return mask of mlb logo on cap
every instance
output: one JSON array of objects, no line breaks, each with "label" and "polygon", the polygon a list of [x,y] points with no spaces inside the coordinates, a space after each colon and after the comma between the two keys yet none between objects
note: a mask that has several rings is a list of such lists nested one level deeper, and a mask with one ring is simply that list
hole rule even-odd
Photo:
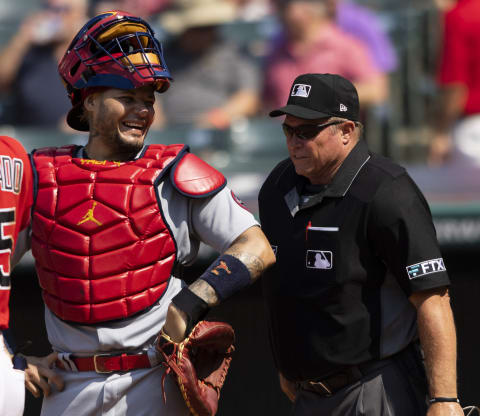
[{"label": "mlb logo on cap", "polygon": [[310,95],[311,86],[306,84],[294,84],[292,88],[292,91],[291,96],[305,97],[306,98]]},{"label": "mlb logo on cap", "polygon": [[289,115],[308,120],[316,120],[328,117],[338,117],[354,121],[359,121],[359,105],[358,94],[355,87],[348,79],[336,74],[314,74],[308,73],[297,76],[293,82],[288,100],[286,105],[270,112],[269,115],[273,117],[284,115]]}]

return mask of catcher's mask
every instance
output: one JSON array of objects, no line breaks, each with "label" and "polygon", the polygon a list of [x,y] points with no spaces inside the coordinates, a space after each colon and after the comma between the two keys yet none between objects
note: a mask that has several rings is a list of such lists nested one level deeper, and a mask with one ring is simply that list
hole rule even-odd
[{"label": "catcher's mask", "polygon": [[127,12],[115,10],[100,14],[91,19],[82,27],[69,46],[58,67],[59,73],[67,89],[68,94],[73,106],[67,117],[68,124],[76,130],[89,131],[88,123],[82,116],[83,111],[81,90],[102,87],[124,89],[132,89],[152,84],[159,93],[167,90],[172,78],[164,60],[162,46],[154,36],[154,32],[147,22]]}]

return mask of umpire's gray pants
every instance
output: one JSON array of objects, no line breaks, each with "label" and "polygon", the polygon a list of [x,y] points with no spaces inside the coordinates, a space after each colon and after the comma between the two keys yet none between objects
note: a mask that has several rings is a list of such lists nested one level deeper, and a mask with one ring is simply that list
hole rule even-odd
[{"label": "umpire's gray pants", "polygon": [[395,360],[388,360],[386,365],[367,374],[359,381],[340,390],[329,397],[323,397],[316,393],[302,389],[298,391],[293,407],[293,415],[298,416],[425,416],[427,409],[427,388],[424,376],[420,368],[412,367],[403,362]]}]

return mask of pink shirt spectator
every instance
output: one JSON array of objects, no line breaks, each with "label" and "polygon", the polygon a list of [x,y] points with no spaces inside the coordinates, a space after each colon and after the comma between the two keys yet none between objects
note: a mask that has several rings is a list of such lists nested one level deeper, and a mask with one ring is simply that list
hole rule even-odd
[{"label": "pink shirt spectator", "polygon": [[288,97],[291,85],[296,76],[303,73],[332,73],[341,75],[353,82],[367,81],[379,74],[366,47],[359,41],[341,31],[333,25],[330,25],[322,31],[318,41],[308,50],[303,50],[299,54],[286,39],[282,39],[274,45],[273,51],[267,62],[265,84],[265,99],[273,109],[284,105]]},{"label": "pink shirt spectator", "polygon": [[445,14],[444,37],[438,79],[439,85],[444,86],[451,84],[461,84],[467,87],[468,91],[467,100],[463,113],[467,115],[472,114],[480,113],[480,78],[478,75],[480,71],[480,3],[476,0],[463,0],[458,2],[456,6]]}]

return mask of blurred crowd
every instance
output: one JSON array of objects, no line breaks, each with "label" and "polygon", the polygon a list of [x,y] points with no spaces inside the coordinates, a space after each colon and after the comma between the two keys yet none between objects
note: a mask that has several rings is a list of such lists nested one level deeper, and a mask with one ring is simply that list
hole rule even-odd
[{"label": "blurred crowd", "polygon": [[[364,1],[342,0],[31,0],[30,14],[24,17],[10,38],[2,42],[0,74],[0,123],[22,127],[39,126],[69,131],[64,119],[70,105],[56,67],[70,40],[87,18],[108,10],[117,9],[129,11],[142,17],[151,23],[164,47],[167,64],[174,78],[174,84],[166,93],[157,97],[155,129],[164,129],[172,125],[189,125],[200,128],[227,129],[237,120],[253,117],[262,117],[273,108],[284,104],[292,81],[300,72],[337,73],[351,80],[358,89],[366,122],[368,111],[383,117],[402,110],[391,105],[392,76],[405,65],[381,15]],[[460,122],[480,112],[480,84],[475,73],[480,60],[475,27],[480,15],[476,0],[431,0],[430,6],[438,12],[438,57],[432,77],[435,83],[435,94],[429,121],[428,159],[432,163],[444,163],[451,155]],[[475,124],[470,130],[480,133]]]}]

